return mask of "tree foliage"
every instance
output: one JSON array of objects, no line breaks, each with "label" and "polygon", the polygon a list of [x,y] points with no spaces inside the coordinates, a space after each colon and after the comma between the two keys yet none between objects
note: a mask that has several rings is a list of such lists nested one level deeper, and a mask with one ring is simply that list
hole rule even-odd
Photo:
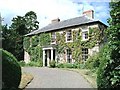
[{"label": "tree foliage", "polygon": [[24,15],[26,16],[19,16],[15,17],[12,19],[12,23],[10,27],[8,28],[7,29],[7,25],[3,25],[2,28],[2,35],[4,39],[3,40],[3,48],[8,51],[12,53],[18,60],[23,60],[24,53],[23,50],[24,52],[23,45],[23,39],[24,35],[30,33],[30,32],[39,28],[38,24],[40,23],[37,21],[37,16],[35,12],[31,11],[29,12],[28,12]]},{"label": "tree foliage", "polygon": [[119,69],[120,65],[120,19],[119,21],[120,17],[120,1],[116,2],[110,2],[110,9],[111,7],[110,15],[111,17],[108,22],[109,22],[109,26],[110,25],[106,32],[108,40],[107,45],[107,47],[103,49],[101,57],[102,57],[101,60],[102,61],[98,72],[97,83],[98,81],[98,87],[99,89],[104,88],[120,88],[120,67]]}]

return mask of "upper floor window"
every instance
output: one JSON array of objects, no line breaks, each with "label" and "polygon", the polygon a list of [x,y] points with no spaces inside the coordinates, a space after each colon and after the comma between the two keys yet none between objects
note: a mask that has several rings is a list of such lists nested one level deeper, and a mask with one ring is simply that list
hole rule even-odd
[{"label": "upper floor window", "polygon": [[82,48],[82,60],[86,61],[86,60],[88,57],[88,48]]},{"label": "upper floor window", "polygon": [[51,43],[55,43],[56,41],[56,34],[57,33],[53,32],[51,34]]},{"label": "upper floor window", "polygon": [[72,31],[70,30],[69,29],[66,33],[66,41],[71,41],[72,39]]},{"label": "upper floor window", "polygon": [[72,62],[72,53],[71,49],[67,49],[67,62],[70,63]]},{"label": "upper floor window", "polygon": [[80,32],[78,32],[80,31],[76,32],[76,40],[80,39],[79,38]]},{"label": "upper floor window", "polygon": [[84,31],[83,33],[82,31],[82,40],[87,40],[88,38],[88,31]]}]

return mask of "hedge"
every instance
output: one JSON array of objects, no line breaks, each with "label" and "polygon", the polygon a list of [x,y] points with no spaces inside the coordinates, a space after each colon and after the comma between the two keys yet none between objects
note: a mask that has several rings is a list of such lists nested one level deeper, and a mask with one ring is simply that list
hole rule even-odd
[{"label": "hedge", "polygon": [[16,87],[17,89],[19,85],[21,80],[21,68],[17,61],[17,59],[10,53],[9,52],[2,49],[0,49],[0,52],[2,52],[2,87],[3,89],[7,88],[8,90],[12,89],[11,90],[14,88],[15,89]]}]

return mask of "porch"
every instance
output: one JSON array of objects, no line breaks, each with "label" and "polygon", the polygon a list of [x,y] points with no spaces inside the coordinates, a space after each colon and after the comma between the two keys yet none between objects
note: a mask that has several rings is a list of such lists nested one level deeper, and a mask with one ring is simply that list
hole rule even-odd
[{"label": "porch", "polygon": [[57,53],[55,47],[51,46],[46,46],[48,47],[43,47],[42,51],[43,49],[43,65],[44,67],[49,66],[51,65],[49,65],[50,61],[55,60],[57,63],[56,59],[57,61]]}]

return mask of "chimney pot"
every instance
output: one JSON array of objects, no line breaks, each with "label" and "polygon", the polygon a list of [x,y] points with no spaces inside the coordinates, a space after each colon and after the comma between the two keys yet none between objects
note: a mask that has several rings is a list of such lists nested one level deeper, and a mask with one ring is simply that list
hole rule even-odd
[{"label": "chimney pot", "polygon": [[94,19],[94,11],[92,10],[87,10],[89,11],[84,11],[83,14],[84,15],[88,16],[90,19]]}]

